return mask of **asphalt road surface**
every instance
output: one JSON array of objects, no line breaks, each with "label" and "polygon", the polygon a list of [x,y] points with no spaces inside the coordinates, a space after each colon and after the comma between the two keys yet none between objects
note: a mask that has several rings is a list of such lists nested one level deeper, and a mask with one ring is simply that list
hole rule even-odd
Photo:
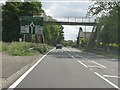
[{"label": "asphalt road surface", "polygon": [[118,61],[114,59],[105,58],[105,57],[99,55],[95,55],[91,53],[80,52],[79,50],[71,48],[65,48],[65,47],[62,49],[54,49],[52,50],[41,58],[39,61],[24,74],[15,82],[8,88],[118,88],[118,79],[120,78],[118,75]]}]

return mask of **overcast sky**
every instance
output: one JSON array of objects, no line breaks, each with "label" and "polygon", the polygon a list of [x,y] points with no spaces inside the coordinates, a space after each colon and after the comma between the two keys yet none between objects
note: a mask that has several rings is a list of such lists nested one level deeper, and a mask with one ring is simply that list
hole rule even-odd
[{"label": "overcast sky", "polygon": [[[93,2],[89,0],[39,0],[42,2],[42,6],[45,11],[47,15],[49,15],[53,17],[85,17],[88,10],[88,7],[93,4]],[[73,26],[73,25],[71,26],[67,25],[63,25],[64,29],[64,36],[66,40],[76,40],[77,35],[78,33],[79,27],[82,27],[84,32],[85,30],[85,26]],[[86,27],[86,31],[91,31],[92,29],[92,27]],[[0,2],[6,1],[4,0],[0,0]]]},{"label": "overcast sky", "polygon": [[[83,0],[85,1],[77,0],[78,1],[74,0],[75,1],[71,0],[55,0],[57,1],[53,0],[48,0],[46,1],[42,0],[42,4],[44,11],[45,9],[46,14],[54,17],[85,17],[88,10],[88,7],[94,3],[89,0]],[[71,26],[67,25],[63,25],[64,27],[64,36],[66,40],[76,40],[77,35],[78,33],[79,27],[82,27],[80,26],[73,26],[73,25]],[[86,31],[91,31],[92,29],[92,27],[86,27]],[[83,30],[84,32],[85,30],[85,26],[82,26]]]}]

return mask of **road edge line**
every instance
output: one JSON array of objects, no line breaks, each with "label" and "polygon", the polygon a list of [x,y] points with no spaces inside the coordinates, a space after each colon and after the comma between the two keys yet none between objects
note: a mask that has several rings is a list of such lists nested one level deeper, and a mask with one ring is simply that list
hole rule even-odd
[{"label": "road edge line", "polygon": [[104,80],[111,85],[119,90],[120,90],[120,88],[116,85],[107,79],[103,77],[103,76],[96,72],[94,72],[95,74]]},{"label": "road edge line", "polygon": [[21,75],[12,85],[10,85],[8,89],[17,87],[20,82],[22,82],[25,77],[38,65],[50,52],[54,50],[53,48],[52,50],[51,50],[48,52],[43,56],[32,66],[23,74],[22,73],[22,77]]}]

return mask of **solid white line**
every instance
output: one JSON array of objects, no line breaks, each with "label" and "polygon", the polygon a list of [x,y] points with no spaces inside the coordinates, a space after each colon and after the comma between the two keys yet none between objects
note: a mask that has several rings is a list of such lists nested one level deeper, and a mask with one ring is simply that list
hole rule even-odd
[{"label": "solid white line", "polygon": [[78,62],[87,68],[88,66],[81,62],[82,61],[77,60]]},{"label": "solid white line", "polygon": [[107,67],[94,61],[90,61],[104,68],[108,68]]},{"label": "solid white line", "polygon": [[117,85],[113,84],[112,82],[105,78],[103,76],[96,72],[94,72],[95,74],[101,78],[114,87],[118,89],[120,89]]},{"label": "solid white line", "polygon": [[107,75],[103,75],[103,77],[107,77],[114,78],[120,78],[119,76]]},{"label": "solid white line", "polygon": [[39,59],[41,60],[39,60],[30,68],[18,79],[7,89],[9,90],[9,88],[16,88],[19,83],[22,82],[23,79],[36,67],[42,60],[43,59],[47,56],[47,54],[54,50],[54,49],[51,50],[47,53],[41,58]]}]

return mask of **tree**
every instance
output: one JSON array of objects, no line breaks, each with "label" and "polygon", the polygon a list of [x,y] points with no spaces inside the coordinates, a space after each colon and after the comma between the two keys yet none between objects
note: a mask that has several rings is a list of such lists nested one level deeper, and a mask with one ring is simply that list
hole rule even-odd
[{"label": "tree", "polygon": [[[19,17],[22,16],[31,16],[36,15],[37,17],[37,15],[39,16],[43,15],[44,19],[52,20],[56,21],[51,16],[47,16],[42,8],[42,4],[39,2],[34,2],[28,1],[30,2],[6,2],[6,3],[3,7],[3,35],[3,41],[10,42],[14,41],[18,41],[21,36],[22,38],[22,35],[20,35],[20,24]],[[63,35],[64,31],[63,33],[63,28],[62,26],[58,24],[54,25],[50,24],[44,24],[44,29],[43,27],[44,31],[42,32],[44,32],[45,42],[48,44],[52,45],[56,45],[57,43],[61,43],[64,39]],[[27,41],[36,40],[36,37],[38,36],[35,35],[31,37],[31,35],[26,35],[26,37]]]},{"label": "tree", "polygon": [[[49,24],[46,23],[44,26],[44,32],[45,40],[47,44],[54,45],[54,46],[58,43],[62,43],[63,39],[64,41],[64,37],[63,32],[64,34],[63,29],[64,29],[62,25],[56,24],[52,25],[54,24],[47,23]],[[55,19],[54,19],[50,16],[44,15],[44,19],[51,21],[55,21]]]},{"label": "tree", "polygon": [[3,23],[3,28],[2,35],[3,33],[2,37],[3,35],[3,41],[11,41],[9,42],[13,41],[17,41],[20,36],[19,31],[19,15],[20,11],[19,7],[20,7],[22,3],[20,1],[19,3],[15,2],[6,2],[6,5],[3,6],[3,11],[2,16],[3,20],[2,25]]},{"label": "tree", "polygon": [[[100,20],[99,18],[98,30],[99,29],[98,31],[100,32],[99,37],[99,44],[101,41],[104,45],[105,47],[106,43],[108,46],[110,43],[114,43],[118,44],[118,38],[120,38],[118,34],[118,26],[120,23],[118,21],[118,16],[119,12],[118,14],[119,11],[118,11],[120,7],[119,2],[120,4],[120,1],[116,0],[113,1],[115,2],[105,1],[102,2],[96,1],[95,4],[89,7],[89,11],[88,14],[94,16],[99,16]],[[104,26],[104,27],[102,30],[101,27]]]},{"label": "tree", "polygon": [[2,34],[3,38],[3,41],[10,41],[8,42],[14,41],[18,41],[21,36],[20,33],[20,26],[19,17],[22,16],[27,16],[40,15],[45,12],[42,10],[42,6],[40,2],[23,2],[25,3],[21,2],[6,2],[6,3],[3,7],[3,15],[2,13],[3,21],[3,34],[2,32],[3,36]]}]

